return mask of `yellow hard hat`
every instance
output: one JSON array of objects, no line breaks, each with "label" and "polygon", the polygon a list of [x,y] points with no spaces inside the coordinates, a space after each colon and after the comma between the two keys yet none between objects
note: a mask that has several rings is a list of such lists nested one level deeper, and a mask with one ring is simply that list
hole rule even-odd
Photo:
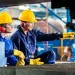
[{"label": "yellow hard hat", "polygon": [[0,24],[12,23],[13,21],[10,15],[11,14],[9,14],[6,12],[1,12],[0,15]]},{"label": "yellow hard hat", "polygon": [[34,13],[30,10],[25,10],[23,11],[22,11],[19,17],[19,20],[29,22],[37,22],[37,19],[36,21]]}]

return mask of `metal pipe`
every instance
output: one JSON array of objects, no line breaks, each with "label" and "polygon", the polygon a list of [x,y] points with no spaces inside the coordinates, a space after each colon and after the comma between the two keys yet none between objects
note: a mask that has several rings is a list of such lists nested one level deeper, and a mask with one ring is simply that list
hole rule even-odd
[{"label": "metal pipe", "polygon": [[1,8],[0,11],[4,10],[4,9],[8,7],[3,7],[5,8]]},{"label": "metal pipe", "polygon": [[[62,33],[60,30],[55,27],[50,23],[47,24],[49,25],[56,30],[61,33]],[[38,16],[37,14],[36,16]]]},{"label": "metal pipe", "polygon": [[50,26],[61,33],[63,33],[61,31],[52,25],[53,24],[48,23]]},{"label": "metal pipe", "polygon": [[[64,21],[58,16],[48,8],[49,13],[51,13],[60,20],[66,24],[66,22]],[[42,4],[40,4],[42,7],[46,9],[47,7]]]}]

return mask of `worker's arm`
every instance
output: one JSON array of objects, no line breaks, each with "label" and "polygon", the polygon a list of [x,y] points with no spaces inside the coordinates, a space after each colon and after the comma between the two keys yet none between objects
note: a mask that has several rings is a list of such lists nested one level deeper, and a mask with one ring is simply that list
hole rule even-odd
[{"label": "worker's arm", "polygon": [[[11,39],[13,44],[13,48],[19,50],[20,50],[20,38],[16,36],[12,36]],[[13,39],[13,37],[14,37],[14,38]]]},{"label": "worker's arm", "polygon": [[10,49],[6,50],[5,51],[5,56],[7,57],[7,61],[8,65],[13,66],[15,66],[18,60],[16,56],[13,55],[13,49],[9,50]]},{"label": "worker's arm", "polygon": [[63,36],[62,34],[54,33],[48,34],[44,34],[44,33],[40,31],[35,29],[34,31],[33,29],[33,31],[37,37],[37,40],[38,42],[43,41],[48,41],[51,40],[49,41],[57,39],[64,37]]},{"label": "worker's arm", "polygon": [[[14,52],[13,48],[11,47],[11,49],[7,49],[5,50],[5,55],[7,57],[7,63],[8,63],[8,65],[10,65],[10,66],[16,66],[16,63],[18,62],[18,58],[15,55],[13,55],[13,52]],[[10,42],[10,46],[12,46]],[[9,47],[10,48],[10,47]]]},{"label": "worker's arm", "polygon": [[8,65],[12,66],[16,66],[17,61],[18,63],[18,58],[16,56],[12,55],[11,55],[7,57],[7,61]]},{"label": "worker's arm", "polygon": [[[25,63],[24,61],[25,57],[22,51],[15,49],[13,49],[13,45],[11,40],[9,40],[5,43],[7,43],[6,46],[5,55],[7,58],[7,63],[11,66],[16,66],[16,64],[22,66],[21,65],[23,66]],[[17,48],[18,45],[19,47],[19,42],[16,46],[15,44],[15,48]],[[16,41],[17,41],[17,40],[16,39]],[[9,44],[8,45],[8,43],[9,43]],[[18,63],[19,64],[17,64],[17,63]]]},{"label": "worker's arm", "polygon": [[62,38],[62,35],[61,34],[51,33],[53,34],[48,34],[38,35],[37,38],[38,41],[49,41],[50,39],[50,41]]},{"label": "worker's arm", "polygon": [[[12,55],[8,56],[7,59],[8,62],[6,63],[9,63],[10,66],[24,66],[25,64],[24,60],[25,58],[25,57],[22,51],[21,51],[14,49]],[[18,58],[17,59],[17,57],[18,57]]]}]

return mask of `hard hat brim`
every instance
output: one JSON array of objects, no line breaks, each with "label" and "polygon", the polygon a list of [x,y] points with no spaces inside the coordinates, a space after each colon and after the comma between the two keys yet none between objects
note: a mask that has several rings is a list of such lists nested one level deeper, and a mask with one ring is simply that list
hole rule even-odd
[{"label": "hard hat brim", "polygon": [[37,22],[37,20],[34,20],[34,22]]},{"label": "hard hat brim", "polygon": [[31,22],[37,22],[37,20],[36,19],[32,21],[20,20],[22,19],[18,18],[20,21]]}]

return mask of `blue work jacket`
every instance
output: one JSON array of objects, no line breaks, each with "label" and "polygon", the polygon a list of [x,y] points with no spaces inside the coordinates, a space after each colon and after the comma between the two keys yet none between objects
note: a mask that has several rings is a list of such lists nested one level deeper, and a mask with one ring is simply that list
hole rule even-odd
[{"label": "blue work jacket", "polygon": [[5,37],[3,38],[1,34],[0,35],[0,41],[6,42],[5,43],[5,57],[7,57],[7,63],[12,66],[13,64],[15,66],[18,60],[13,54],[13,46],[12,42],[9,38]]},{"label": "blue work jacket", "polygon": [[[18,29],[11,37],[13,44],[14,48],[22,51],[24,54],[26,58],[26,59],[30,59],[29,58],[30,55],[34,55],[36,50],[36,42],[40,41],[44,41],[53,40],[58,38],[58,35],[56,34],[45,34],[42,32],[38,30],[34,29],[33,29],[26,34],[28,35],[25,35],[25,34],[22,30],[20,26]],[[60,34],[59,38],[61,36]]]}]

